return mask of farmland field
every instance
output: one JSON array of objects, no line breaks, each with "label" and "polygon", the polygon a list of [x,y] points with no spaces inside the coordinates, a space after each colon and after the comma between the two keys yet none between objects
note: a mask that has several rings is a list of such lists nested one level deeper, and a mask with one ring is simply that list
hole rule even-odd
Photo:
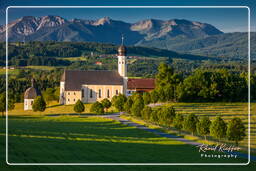
[{"label": "farmland field", "polygon": [[[248,127],[248,103],[170,103],[164,105],[169,106],[174,106],[176,112],[185,115],[193,113],[194,114],[198,116],[209,116],[210,119],[214,119],[216,115],[217,116],[221,116],[225,121],[229,121],[230,120],[234,117],[238,117],[242,119],[244,124],[245,124],[246,128]],[[251,147],[255,149],[256,147],[256,103],[251,103]],[[248,135],[241,143],[240,141],[240,145],[245,146],[249,145],[248,144]]]}]

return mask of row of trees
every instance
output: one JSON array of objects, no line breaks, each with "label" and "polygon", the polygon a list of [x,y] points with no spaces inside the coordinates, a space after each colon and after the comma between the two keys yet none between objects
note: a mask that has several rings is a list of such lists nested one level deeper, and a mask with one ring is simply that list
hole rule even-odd
[{"label": "row of trees", "polygon": [[193,135],[196,134],[205,137],[209,135],[219,140],[225,138],[231,141],[235,141],[237,146],[239,141],[243,140],[246,135],[245,133],[246,129],[241,119],[236,117],[231,120],[227,123],[218,115],[212,122],[207,116],[200,117],[196,116],[198,115],[190,114],[186,116],[180,114],[176,114],[175,110],[172,106],[156,107],[153,108],[148,105],[150,102],[150,93],[144,93],[143,95],[139,94],[134,94],[126,98],[124,95],[120,94],[114,97],[112,101],[113,106],[115,106],[118,111],[125,111],[132,116],[138,117],[144,120],[160,125],[169,127],[173,127],[180,131],[183,130],[189,132]]}]

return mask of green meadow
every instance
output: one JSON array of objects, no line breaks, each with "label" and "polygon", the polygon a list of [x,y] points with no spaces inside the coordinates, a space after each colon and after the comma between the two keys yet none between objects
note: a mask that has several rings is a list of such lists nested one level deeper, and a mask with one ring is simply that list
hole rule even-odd
[{"label": "green meadow", "polygon": [[[42,113],[25,112],[22,110],[23,104],[16,104],[15,110],[9,112],[9,121],[8,119],[9,131],[8,142],[9,148],[9,163],[177,163],[175,162],[184,163],[246,163],[248,159],[238,158],[240,159],[214,158],[201,158],[197,147],[172,139],[161,137],[155,134],[135,127],[122,124],[120,122],[105,118],[90,116],[89,110],[90,104],[86,104],[86,111],[81,115],[67,115],[73,114],[72,105],[68,106],[60,106],[56,104],[52,104]],[[196,170],[219,170],[225,168],[225,170],[252,170],[256,167],[252,163],[248,166],[212,166],[208,168],[207,166],[113,166],[9,166],[1,163],[0,170],[83,170],[87,169],[92,170],[169,170],[170,168],[176,170]],[[5,146],[4,140],[5,136],[4,124],[1,125],[0,138],[1,136],[0,146],[1,154],[4,154]],[[0,160],[4,161],[6,157],[2,155]],[[4,123],[5,119],[0,120]],[[178,112],[180,112],[176,106]]]}]

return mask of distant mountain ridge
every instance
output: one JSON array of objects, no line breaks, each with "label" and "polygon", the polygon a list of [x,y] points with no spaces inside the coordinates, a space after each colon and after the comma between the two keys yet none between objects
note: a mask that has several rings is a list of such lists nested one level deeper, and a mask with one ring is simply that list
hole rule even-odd
[{"label": "distant mountain ridge", "polygon": [[[148,19],[139,21],[135,23],[129,23],[122,21],[116,20],[106,17],[96,20],[76,19],[68,20],[58,16],[45,16],[39,17],[29,16],[25,16],[8,24],[9,36],[9,41],[46,41],[50,40],[57,41],[82,41],[120,44],[120,38],[123,33],[125,37],[125,44],[139,46],[153,47],[185,53],[198,54],[205,56],[221,57],[242,58],[246,57],[246,38],[247,40],[246,33],[224,33],[210,24],[182,19],[172,19],[168,20]],[[0,26],[0,41],[5,41],[5,26]],[[255,38],[254,34],[251,35]]]}]

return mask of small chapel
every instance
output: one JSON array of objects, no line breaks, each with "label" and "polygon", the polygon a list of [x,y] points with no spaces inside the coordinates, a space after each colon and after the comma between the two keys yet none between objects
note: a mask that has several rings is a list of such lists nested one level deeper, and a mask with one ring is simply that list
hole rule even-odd
[{"label": "small chapel", "polygon": [[122,38],[122,44],[119,46],[117,55],[118,59],[118,71],[109,71],[95,70],[91,71],[91,70],[86,71],[76,70],[65,70],[61,78],[60,83],[60,104],[68,105],[69,104],[74,104],[78,101],[76,100],[80,100],[84,103],[91,103],[102,100],[105,98],[111,100],[114,95],[123,94],[129,96],[132,92],[136,92],[138,90],[144,90],[149,91],[154,89],[154,80],[150,79],[136,79],[128,80],[127,75],[127,69],[126,48],[123,43],[123,36]]},{"label": "small chapel", "polygon": [[31,82],[31,87],[30,87],[27,89],[26,90],[24,94],[24,110],[32,110],[32,108],[34,101],[36,98],[36,97],[41,95],[40,91],[35,87],[35,81],[32,77]]}]

